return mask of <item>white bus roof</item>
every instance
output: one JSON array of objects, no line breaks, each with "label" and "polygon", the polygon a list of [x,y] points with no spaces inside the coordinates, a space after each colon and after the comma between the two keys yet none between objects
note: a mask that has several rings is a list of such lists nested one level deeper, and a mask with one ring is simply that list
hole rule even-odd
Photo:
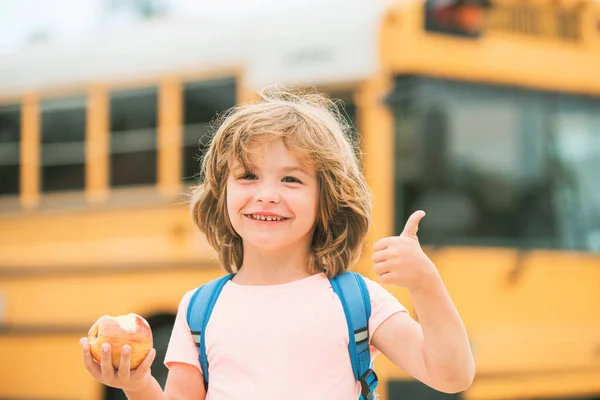
[{"label": "white bus roof", "polygon": [[378,33],[386,1],[346,1],[343,5],[338,1],[311,2],[287,8],[280,7],[260,14],[236,15],[224,13],[194,19],[180,20],[171,19],[153,20],[138,24],[127,31],[107,33],[77,41],[31,45],[12,54],[0,57],[0,97],[13,97],[29,91],[40,91],[98,83],[109,83],[127,81],[173,73],[237,68],[243,70],[248,84],[255,88],[274,83],[287,85],[337,83],[359,80],[371,74],[377,67]]}]

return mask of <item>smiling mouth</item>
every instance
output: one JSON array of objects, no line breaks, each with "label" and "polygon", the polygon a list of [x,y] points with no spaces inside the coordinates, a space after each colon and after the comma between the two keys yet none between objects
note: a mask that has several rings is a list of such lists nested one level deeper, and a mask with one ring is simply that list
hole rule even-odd
[{"label": "smiling mouth", "polygon": [[252,214],[243,214],[247,217],[254,220],[261,221],[275,222],[290,219],[285,217],[277,216],[268,216]]}]

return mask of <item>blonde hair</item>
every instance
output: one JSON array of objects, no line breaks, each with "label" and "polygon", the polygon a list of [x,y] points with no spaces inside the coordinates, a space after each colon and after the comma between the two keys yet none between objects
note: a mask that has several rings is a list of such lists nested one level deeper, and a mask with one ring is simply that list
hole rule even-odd
[{"label": "blonde hair", "polygon": [[220,117],[215,134],[201,164],[199,185],[192,188],[191,211],[193,221],[206,236],[210,244],[218,253],[220,263],[227,272],[233,273],[240,269],[243,259],[243,249],[242,240],[231,224],[227,210],[226,193],[226,184],[232,160],[237,160],[245,169],[250,170],[250,153],[256,146],[280,139],[291,150],[301,155],[303,160],[312,163],[316,171],[319,197],[316,225],[310,251],[312,255],[308,269],[314,273],[324,272],[331,278],[347,270],[358,258],[371,221],[371,203],[370,192],[360,167],[356,152],[357,143],[351,139],[350,132],[351,127],[344,121],[335,102],[318,93],[312,92],[295,92],[269,88],[260,92],[260,102],[236,106]]}]

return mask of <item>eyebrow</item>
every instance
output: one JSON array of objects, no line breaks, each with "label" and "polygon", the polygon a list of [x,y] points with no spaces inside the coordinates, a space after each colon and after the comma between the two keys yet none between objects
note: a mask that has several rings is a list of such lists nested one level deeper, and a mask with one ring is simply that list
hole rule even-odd
[{"label": "eyebrow", "polygon": [[[310,173],[300,166],[285,166],[280,169],[284,173],[288,173],[297,172],[301,173],[305,175],[310,175]],[[245,168],[240,164],[234,164],[231,169],[231,171],[241,171]],[[255,168],[259,170],[261,168]]]},{"label": "eyebrow", "polygon": [[282,168],[282,171],[286,173],[295,172],[299,172],[305,174],[305,175],[309,175],[307,171],[301,167],[299,166],[288,166]]}]

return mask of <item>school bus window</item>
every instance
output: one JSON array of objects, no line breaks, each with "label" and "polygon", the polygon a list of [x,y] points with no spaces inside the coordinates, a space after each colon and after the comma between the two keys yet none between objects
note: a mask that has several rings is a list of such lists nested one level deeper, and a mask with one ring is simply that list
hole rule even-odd
[{"label": "school bus window", "polygon": [[183,117],[184,125],[183,158],[183,179],[187,182],[193,182],[199,171],[199,159],[206,150],[211,134],[209,127],[210,122],[219,114],[234,106],[236,99],[236,87],[234,78],[225,78],[216,80],[186,83],[183,89],[183,100],[184,104]]},{"label": "school bus window", "polygon": [[20,141],[21,119],[21,110],[20,105],[7,105],[0,107],[0,196],[5,195],[18,195],[20,184]]},{"label": "school bus window", "polygon": [[143,89],[115,91],[110,94],[110,178],[111,186],[115,187],[139,185],[152,185],[156,183],[157,152],[157,88],[144,88]]},{"label": "school bus window", "polygon": [[560,245],[557,225],[558,211],[553,203],[556,188],[553,181],[554,173],[547,149],[548,142],[547,121],[551,114],[547,96],[538,92],[448,81],[415,78],[416,84],[411,86],[410,105],[394,105],[396,118],[408,119],[405,123],[396,122],[396,129],[411,130],[395,133],[411,149],[399,149],[403,154],[414,153],[413,165],[406,170],[397,167],[396,171],[396,230],[402,230],[407,214],[418,208],[426,209],[429,218],[422,220],[420,235],[424,243],[451,244],[554,247]]},{"label": "school bus window", "polygon": [[42,144],[41,151],[41,188],[43,192],[65,191],[72,190],[83,190],[85,178],[85,149],[86,109],[84,97],[69,97],[71,98],[49,99],[42,101],[41,108],[41,140]]},{"label": "school bus window", "polygon": [[[566,248],[580,248],[600,252],[600,188],[596,171],[600,170],[600,136],[597,131],[600,124],[600,99],[596,99],[566,95],[558,96],[555,105],[556,111],[553,115],[555,119],[555,140],[552,142],[558,192],[556,198],[556,203],[559,210],[565,210],[560,214],[561,234]],[[578,212],[568,212],[576,209]]]}]

